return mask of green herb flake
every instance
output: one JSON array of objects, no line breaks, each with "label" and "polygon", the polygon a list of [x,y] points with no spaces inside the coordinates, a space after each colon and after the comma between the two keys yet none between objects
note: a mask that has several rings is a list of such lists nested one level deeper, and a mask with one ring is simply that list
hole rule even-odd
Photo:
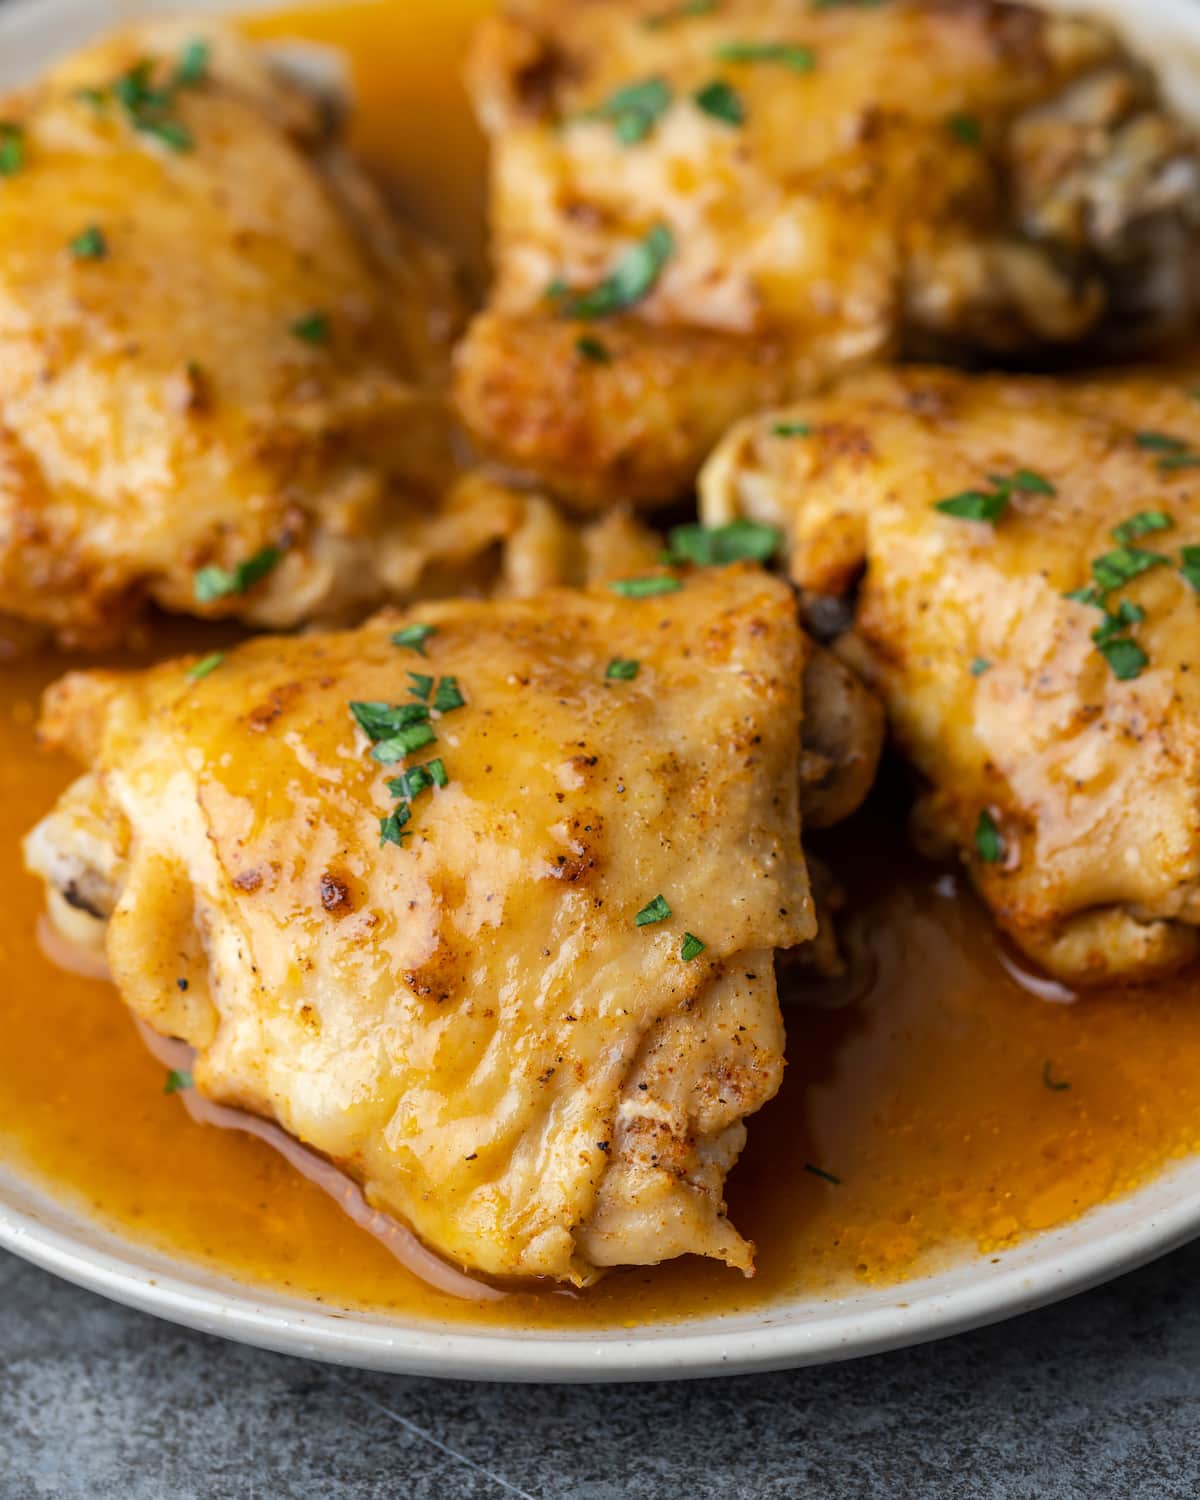
[{"label": "green herb flake", "polygon": [[168,1095],[187,1090],[194,1086],[193,1076],[190,1071],[182,1070],[172,1070],[167,1073],[163,1092]]},{"label": "green herb flake", "polygon": [[25,163],[25,136],[21,126],[11,121],[0,121],[0,177],[14,175],[21,170]]},{"label": "green herb flake", "polygon": [[745,121],[745,107],[741,97],[733,87],[723,80],[716,79],[696,91],[693,96],[694,102],[701,111],[713,118],[732,127],[741,127]]},{"label": "green herb flake", "polygon": [[1053,1078],[1053,1064],[1048,1060],[1043,1064],[1042,1075],[1042,1080],[1044,1087],[1051,1091],[1058,1092],[1069,1090],[1071,1086],[1069,1082]]},{"label": "green herb flake", "polygon": [[812,435],[813,429],[809,423],[797,421],[780,421],[773,424],[771,430],[773,436],[781,438],[790,438],[807,437]]},{"label": "green herb flake", "polygon": [[411,817],[411,810],[407,805],[402,803],[388,815],[380,819],[380,847],[390,844],[402,847],[404,838],[412,835],[403,831]]},{"label": "green herb flake", "polygon": [[680,949],[680,959],[684,962],[691,962],[705,950],[706,946],[704,942],[689,932],[685,932]]},{"label": "green herb flake", "polygon": [[632,599],[644,599],[679,591],[683,586],[680,579],[667,575],[658,575],[615,580],[609,583],[609,588],[620,596]]},{"label": "green herb flake", "polygon": [[697,566],[722,566],[739,561],[767,562],[779,550],[783,534],[776,528],[765,524],[742,519],[718,527],[707,527],[696,522],[673,527],[669,534],[670,557],[673,562],[687,562]]},{"label": "green herb flake", "polygon": [[1085,587],[1078,588],[1064,593],[1063,598],[1082,605],[1100,608],[1104,607],[1102,594],[1093,584]]},{"label": "green herb flake", "polygon": [[665,898],[660,893],[636,914],[635,922],[639,928],[661,922],[668,919],[671,915],[671,910]]},{"label": "green herb flake", "polygon": [[1091,570],[1096,583],[1104,593],[1118,589],[1146,571],[1169,562],[1165,555],[1125,546],[1109,552],[1093,560]]},{"label": "green herb flake", "polygon": [[822,1168],[812,1163],[805,1163],[804,1170],[809,1173],[832,1185],[842,1185],[842,1179]]},{"label": "green herb flake", "polygon": [[108,244],[103,232],[98,226],[90,225],[69,242],[68,248],[73,257],[79,260],[90,261],[104,260],[108,253]]},{"label": "green herb flake", "polygon": [[1141,622],[1145,617],[1145,612],[1141,607],[1123,599],[1119,604],[1117,610],[1111,613],[1106,612],[1103,622],[1092,633],[1092,639],[1098,646],[1102,646],[1126,631],[1133,625]]},{"label": "green herb flake", "polygon": [[433,706],[439,713],[446,714],[464,706],[466,702],[459,689],[457,678],[453,676],[446,676],[439,680],[434,697]]},{"label": "green herb flake", "polygon": [[197,661],[187,672],[187,677],[193,681],[198,681],[208,676],[220,666],[225,660],[225,652],[214,652]]},{"label": "green herb flake", "polygon": [[282,562],[283,550],[276,547],[266,547],[230,570],[216,565],[209,565],[197,571],[194,576],[194,594],[198,603],[210,603],[227,596],[244,593],[271,573]]},{"label": "green herb flake", "polygon": [[629,681],[637,677],[640,667],[639,661],[632,659],[614,658],[609,662],[605,675],[607,680]]},{"label": "green herb flake", "polygon": [[995,864],[1003,859],[1005,851],[1004,843],[994,817],[988,809],[982,809],[979,814],[974,837],[976,851],[980,860],[988,864]]},{"label": "green herb flake", "polygon": [[988,477],[998,489],[1055,497],[1056,493],[1055,487],[1043,474],[1026,468],[1019,468],[1010,474],[993,474]]},{"label": "green herb flake", "polygon": [[601,365],[607,365],[612,363],[612,356],[607,346],[598,339],[590,335],[583,335],[577,339],[575,347],[577,352],[582,358],[591,363]]},{"label": "green herb flake", "polygon": [[809,47],[785,42],[731,41],[718,47],[714,55],[718,61],[736,64],[768,62],[781,64],[798,73],[810,73],[816,65],[815,53]]},{"label": "green herb flake", "polygon": [[392,645],[411,650],[422,656],[426,655],[425,642],[431,637],[437,634],[437,627],[423,624],[414,624],[395,632],[391,637]]},{"label": "green herb flake", "polygon": [[644,18],[641,25],[648,30],[656,30],[672,24],[679,20],[711,14],[717,9],[717,0],[683,0],[683,3]]},{"label": "green herb flake", "polygon": [[430,717],[430,708],[422,703],[393,704],[377,701],[351,701],[348,706],[355,721],[369,739],[375,742],[386,740],[413,725],[427,723]]},{"label": "green herb flake", "polygon": [[413,767],[397,778],[387,781],[388,791],[395,797],[408,801],[414,800],[420,793],[435,786],[441,788],[448,784],[448,778],[443,761],[439,758],[420,766]]},{"label": "green herb flake", "polygon": [[1139,645],[1131,639],[1124,636],[1097,642],[1097,648],[1106,659],[1115,677],[1121,681],[1129,681],[1137,678],[1148,664],[1149,659]]},{"label": "green herb flake", "polygon": [[1186,545],[1181,550],[1181,566],[1179,571],[1187,583],[1200,594],[1200,545]]},{"label": "green herb flake", "polygon": [[666,81],[658,76],[619,88],[596,108],[585,113],[581,118],[610,122],[618,142],[626,146],[638,144],[649,136],[658,122],[669,109],[673,100],[672,90]]},{"label": "green herb flake", "polygon": [[998,521],[1008,509],[1009,497],[1006,492],[990,492],[978,490],[966,490],[936,502],[933,508],[939,512],[955,518],[990,523]]},{"label": "green herb flake", "polygon": [[963,113],[953,113],[946,117],[946,129],[959,143],[973,147],[981,146],[983,139],[983,132],[979,120],[971,115]]},{"label": "green herb flake", "polygon": [[972,662],[969,669],[972,676],[977,677],[981,676],[992,668],[992,663],[987,659],[980,657],[976,657]]},{"label": "green herb flake", "polygon": [[174,72],[174,83],[176,87],[195,87],[207,79],[211,58],[211,46],[206,40],[197,38],[187,42],[182,50]]},{"label": "green herb flake", "polygon": [[297,340],[313,346],[328,345],[331,330],[328,318],[324,313],[315,310],[302,315],[291,323],[290,332]]},{"label": "green herb flake", "polygon": [[1162,511],[1143,510],[1133,515],[1113,529],[1111,533],[1113,540],[1123,545],[1133,542],[1146,535],[1171,528],[1173,524],[1171,516]]},{"label": "green herb flake", "polygon": [[425,768],[429,773],[435,785],[439,788],[445,788],[448,784],[449,779],[443,761],[439,758],[435,758],[427,763]]},{"label": "green herb flake", "polygon": [[586,320],[600,319],[622,311],[640,302],[654,289],[675,248],[674,235],[665,224],[659,223],[643,239],[627,249],[617,262],[610,276],[592,289],[563,299],[561,309],[564,316]]},{"label": "green herb flake", "polygon": [[427,702],[433,689],[434,679],[431,675],[409,672],[408,674],[411,684],[409,692],[420,700]]},{"label": "green herb flake", "polygon": [[1177,437],[1157,431],[1139,431],[1134,434],[1134,440],[1138,447],[1149,451],[1167,453],[1180,453],[1186,451],[1189,445],[1186,441]]},{"label": "green herb flake", "polygon": [[417,750],[436,741],[436,735],[429,723],[414,723],[399,730],[394,734],[376,743],[371,753],[374,760],[383,765],[395,764]]}]

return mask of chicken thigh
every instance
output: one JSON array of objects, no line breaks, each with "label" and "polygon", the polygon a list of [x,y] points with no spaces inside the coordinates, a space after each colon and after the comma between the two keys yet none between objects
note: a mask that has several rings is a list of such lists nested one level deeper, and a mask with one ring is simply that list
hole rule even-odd
[{"label": "chicken thigh", "polygon": [[142,673],[75,673],[49,693],[42,732],[89,768],[27,841],[28,864],[47,881],[55,922],[73,941],[101,948],[124,998],[143,1023],[196,1048],[195,1085],[209,1099],[272,1119],[356,1178],[371,1204],[403,1219],[452,1262],[487,1274],[590,1282],[606,1267],[698,1252],[750,1271],[753,1250],[725,1218],[721,1185],[745,1138],[743,1120],[776,1092],[784,1063],[772,950],[807,943],[816,930],[800,839],[797,774],[804,644],[790,588],[760,570],[741,566],[678,575],[659,571],[588,591],[548,593],[533,601],[450,601],[378,618],[355,632],[252,641],[218,660],[172,662]]},{"label": "chicken thigh", "polygon": [[484,448],[517,469],[535,473],[581,508],[601,508],[620,497],[651,505],[680,494],[731,420],[773,401],[808,392],[829,373],[899,352],[1024,355],[1070,344],[1150,343],[1180,328],[1199,301],[1200,168],[1192,136],[1165,112],[1153,79],[1102,25],[994,0],[895,0],[885,5],[793,5],[784,0],[579,0],[510,0],[505,15],[483,25],[469,68],[478,114],[493,143],[491,208],[497,281],[460,351],[456,391],[462,415]]},{"label": "chicken thigh", "polygon": [[957,848],[1004,931],[1049,972],[1073,985],[1152,978],[1178,968],[1200,950],[1200,406],[1181,369],[1172,376],[1132,373],[1083,382],[971,377],[923,369],[859,376],[826,397],[742,423],[713,456],[702,479],[702,510],[711,524],[743,515],[784,527],[790,570],[814,619],[837,616],[831,600],[857,592],[853,628],[838,647],[882,693],[898,743],[926,779],[917,824],[927,845]]}]

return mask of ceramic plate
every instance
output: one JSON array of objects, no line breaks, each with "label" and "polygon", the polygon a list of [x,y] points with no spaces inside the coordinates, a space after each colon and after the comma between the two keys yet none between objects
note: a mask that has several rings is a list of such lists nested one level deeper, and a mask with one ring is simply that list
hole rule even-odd
[{"label": "ceramic plate", "polygon": [[[79,1285],[180,1324],[279,1351],[373,1369],[464,1378],[571,1381],[670,1378],[780,1368],[842,1359],[935,1338],[1034,1308],[1120,1274],[1200,1234],[1200,1159],[1177,1167],[1128,1197],[993,1257],[965,1257],[948,1269],[886,1289],[852,1290],[841,1296],[785,1302],[744,1315],[645,1325],[633,1332],[533,1333],[464,1330],[460,1325],[346,1312],[238,1283],[113,1235],[0,1165],[0,1245]],[[138,13],[230,9],[230,5],[151,0],[128,4],[107,0],[8,0],[0,6],[0,88],[23,81],[49,58]],[[1200,7],[1188,0],[1107,0],[1094,8],[1112,17],[1143,52],[1160,56],[1177,101],[1196,105],[1200,78]]]}]

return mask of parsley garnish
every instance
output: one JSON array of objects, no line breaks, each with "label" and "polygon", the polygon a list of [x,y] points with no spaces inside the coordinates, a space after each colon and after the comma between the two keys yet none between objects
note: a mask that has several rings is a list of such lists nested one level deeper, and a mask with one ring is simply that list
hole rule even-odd
[{"label": "parsley garnish", "polygon": [[842,1179],[822,1168],[811,1163],[805,1163],[804,1170],[813,1175],[833,1185],[842,1185]]},{"label": "parsley garnish", "polygon": [[69,243],[69,251],[76,259],[98,261],[106,258],[108,251],[107,241],[103,231],[97,226],[93,225],[86,228]]},{"label": "parsley garnish", "polygon": [[712,528],[694,522],[674,527],[669,532],[670,557],[673,562],[689,562],[697,566],[720,566],[743,560],[766,562],[777,552],[782,540],[782,534],[776,527],[743,519]]},{"label": "parsley garnish", "polygon": [[202,39],[192,39],[184,46],[175,70],[174,81],[176,87],[193,87],[204,81],[207,77],[211,54],[210,44]]},{"label": "parsley garnish", "polygon": [[682,582],[677,578],[666,575],[657,575],[616,580],[609,583],[609,589],[625,598],[642,599],[677,591],[682,588]]},{"label": "parsley garnish", "polygon": [[1139,431],[1134,434],[1134,440],[1140,448],[1159,454],[1157,466],[1162,473],[1200,465],[1200,454],[1195,453],[1186,440],[1158,431]]},{"label": "parsley garnish", "polygon": [[1182,564],[1179,571],[1183,577],[1195,591],[1200,592],[1200,545],[1188,545],[1181,549]]},{"label": "parsley garnish", "polygon": [[992,474],[988,476],[993,488],[989,490],[967,490],[934,503],[934,508],[940,512],[957,518],[992,523],[998,521],[1007,511],[1011,495],[1015,492],[1055,496],[1055,487],[1042,474],[1021,467],[1010,474]]},{"label": "parsley garnish", "polygon": [[745,107],[740,95],[727,82],[718,79],[712,81],[695,92],[693,96],[695,103],[704,113],[733,127],[740,127],[745,122]]},{"label": "parsley garnish", "polygon": [[428,722],[430,715],[430,707],[420,703],[390,704],[386,702],[368,701],[352,701],[349,705],[350,712],[361,729],[374,742],[385,740],[413,725]]},{"label": "parsley garnish", "polygon": [[774,436],[782,438],[804,437],[811,436],[813,430],[810,424],[798,421],[781,421],[773,424],[771,431]]},{"label": "parsley garnish", "polygon": [[588,320],[600,319],[622,311],[638,303],[653,290],[674,250],[674,236],[666,225],[660,223],[653,228],[644,239],[628,249],[617,262],[610,276],[592,289],[566,298],[560,310],[564,316]]},{"label": "parsley garnish", "polygon": [[25,160],[25,143],[23,127],[13,122],[0,120],[0,176],[13,176],[23,167]]},{"label": "parsley garnish", "polygon": [[989,810],[983,809],[979,814],[975,831],[975,846],[979,859],[985,863],[997,863],[1004,857],[1004,843],[995,820]]},{"label": "parsley garnish", "polygon": [[436,734],[431,726],[424,722],[416,722],[399,729],[393,734],[377,743],[371,753],[374,760],[383,765],[393,764],[405,758],[414,751],[436,741]]},{"label": "parsley garnish", "polygon": [[1120,544],[1127,544],[1149,534],[1170,528],[1173,524],[1172,518],[1166,513],[1162,511],[1143,510],[1133,515],[1112,530],[1111,537]]},{"label": "parsley garnish", "polygon": [[811,49],[805,46],[782,42],[732,41],[717,47],[715,54],[717,60],[728,63],[778,62],[795,72],[804,73],[810,72],[815,66],[815,55]]},{"label": "parsley garnish", "polygon": [[669,85],[662,78],[654,77],[618,89],[596,109],[588,112],[583,118],[611,122],[617,140],[623,145],[629,146],[639,143],[651,133],[658,121],[670,108],[673,96]]},{"label": "parsley garnish", "polygon": [[412,649],[422,656],[426,655],[424,647],[427,640],[437,633],[437,627],[423,624],[415,624],[406,627],[394,633],[391,638],[392,644],[403,648]]},{"label": "parsley garnish", "polygon": [[972,662],[970,668],[970,672],[973,677],[978,677],[990,670],[992,663],[987,659],[980,657],[976,657]]},{"label": "parsley garnish", "polygon": [[453,676],[446,676],[439,680],[434,697],[433,706],[440,714],[445,714],[465,705],[466,701],[459,690],[457,678]]},{"label": "parsley garnish", "polygon": [[229,570],[214,564],[200,569],[194,574],[194,591],[196,600],[201,603],[209,603],[228,595],[244,593],[272,572],[284,558],[282,549],[268,546]]},{"label": "parsley garnish", "polygon": [[973,116],[963,113],[953,113],[946,117],[946,126],[951,135],[962,144],[974,147],[982,144],[983,134],[979,121]]},{"label": "parsley garnish", "polygon": [[1045,1087],[1053,1092],[1069,1090],[1071,1086],[1069,1082],[1062,1080],[1057,1080],[1052,1077],[1052,1063],[1048,1060],[1043,1064],[1042,1080]]},{"label": "parsley garnish", "polygon": [[1168,559],[1163,555],[1127,546],[1123,546],[1094,559],[1091,565],[1092,575],[1100,589],[1105,593],[1121,588],[1134,578],[1154,567],[1167,563]]},{"label": "parsley garnish", "polygon": [[189,668],[186,675],[193,681],[198,681],[208,676],[224,662],[226,655],[222,652],[214,652],[204,657]]},{"label": "parsley garnish", "polygon": [[313,346],[328,344],[330,336],[330,326],[328,318],[324,313],[314,310],[299,317],[290,324],[290,332],[297,339]]},{"label": "parsley garnish", "polygon": [[402,847],[404,838],[412,835],[403,831],[411,816],[411,811],[407,804],[402,803],[385,817],[380,819],[380,848],[390,843]]},{"label": "parsley garnish", "polygon": [[591,363],[606,365],[612,363],[612,356],[608,348],[598,339],[590,335],[583,335],[577,339],[575,347],[580,356]]},{"label": "parsley garnish", "polygon": [[703,952],[706,946],[704,942],[689,932],[685,932],[680,951],[680,959],[684,962],[691,962]]},{"label": "parsley garnish", "polygon": [[408,674],[411,684],[410,691],[415,697],[427,702],[433,689],[434,679],[431,675],[409,672]]},{"label": "parsley garnish", "polygon": [[1096,640],[1098,650],[1104,655],[1117,679],[1123,681],[1136,679],[1148,664],[1149,658],[1135,641],[1126,637]]},{"label": "parsley garnish", "polygon": [[423,791],[435,786],[442,788],[448,784],[448,777],[442,760],[437,758],[421,766],[413,767],[387,783],[389,792],[396,797],[412,801]]},{"label": "parsley garnish", "polygon": [[192,1088],[194,1080],[192,1074],[185,1070],[172,1070],[167,1073],[163,1092],[169,1095]]},{"label": "parsley garnish", "polygon": [[637,913],[635,920],[638,927],[656,924],[667,919],[671,916],[671,910],[665,898],[660,893]]},{"label": "parsley garnish", "polygon": [[640,668],[640,661],[633,659],[614,658],[609,662],[606,672],[606,679],[626,681],[636,679]]},{"label": "parsley garnish", "polygon": [[[157,139],[174,151],[181,153],[191,151],[195,141],[185,125],[170,114],[179,91],[198,84],[207,72],[207,44],[192,41],[185,48],[169,84],[162,88],[152,84],[153,61],[143,58],[111,86],[111,94],[124,109],[130,125],[137,131]],[[103,107],[109,94],[101,89],[83,90],[83,94],[94,106]],[[204,49],[202,67],[200,49]]]},{"label": "parsley garnish", "polygon": [[666,10],[644,18],[642,24],[645,29],[658,29],[681,19],[706,15],[716,11],[717,0],[683,0],[683,2]]}]

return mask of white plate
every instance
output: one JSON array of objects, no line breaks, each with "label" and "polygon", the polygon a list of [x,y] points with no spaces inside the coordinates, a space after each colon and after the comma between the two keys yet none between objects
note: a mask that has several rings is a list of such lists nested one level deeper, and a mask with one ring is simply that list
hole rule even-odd
[{"label": "white plate", "polygon": [[[841,1359],[932,1339],[1031,1309],[1122,1273],[1200,1234],[1200,1158],[1179,1166],[1130,1196],[992,1258],[967,1257],[950,1269],[893,1288],[859,1290],[837,1297],[786,1302],[750,1314],[644,1326],[635,1331],[569,1333],[473,1332],[456,1325],[330,1310],[320,1305],[240,1284],[110,1234],[0,1165],[0,1245],[79,1285],[178,1323],[274,1350],[373,1369],[464,1378],[567,1381],[670,1378],[789,1367]],[[0,87],[21,81],[52,56],[135,14],[231,9],[228,0],[142,0],[142,4],[101,0],[18,0],[0,5]],[[1200,6],[1189,0],[1104,0],[1092,7],[1118,19],[1142,50],[1163,57],[1177,98],[1194,104],[1200,75]]]}]

